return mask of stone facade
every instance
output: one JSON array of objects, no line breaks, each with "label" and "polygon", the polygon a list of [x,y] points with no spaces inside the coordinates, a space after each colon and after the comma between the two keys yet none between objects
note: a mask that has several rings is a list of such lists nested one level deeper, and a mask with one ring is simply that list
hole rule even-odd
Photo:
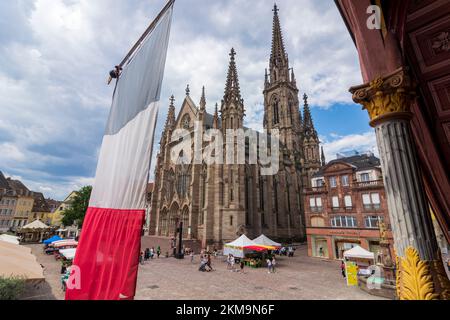
[{"label": "stone facade", "polygon": [[[225,93],[220,110],[218,104],[213,115],[206,113],[206,96],[204,87],[199,107],[191,98],[189,86],[186,90],[186,96],[176,117],[174,100],[172,96],[164,131],[162,135],[155,173],[155,185],[152,200],[149,233],[156,236],[171,237],[175,235],[179,222],[183,222],[183,238],[200,240],[203,246],[214,245],[221,247],[223,243],[234,239],[242,234],[254,237],[264,234],[275,239],[284,240],[302,240],[306,238],[302,194],[303,188],[309,185],[312,175],[319,170],[321,164],[318,134],[315,129],[308,104],[308,98],[305,94],[303,116],[299,108],[299,93],[293,69],[289,65],[288,55],[285,51],[277,6],[274,10],[272,49],[270,59],[270,68],[266,72],[264,88],[264,128],[270,132],[275,129],[279,130],[279,170],[275,175],[261,175],[261,161],[254,164],[248,161],[248,149],[254,147],[246,142],[247,156],[244,164],[197,164],[184,160],[183,141],[171,137],[176,129],[185,129],[191,132],[192,142],[196,137],[195,132],[201,131],[200,141],[203,150],[209,150],[215,155],[215,148],[210,146],[223,148],[223,154],[226,154],[226,144],[216,144],[216,140],[204,143],[207,130],[214,129],[220,131],[226,143],[228,129],[242,129],[246,134],[253,131],[244,127],[245,107],[240,90],[235,50],[231,50]],[[173,155],[180,160],[174,161]],[[194,145],[186,147],[194,149]]]}]

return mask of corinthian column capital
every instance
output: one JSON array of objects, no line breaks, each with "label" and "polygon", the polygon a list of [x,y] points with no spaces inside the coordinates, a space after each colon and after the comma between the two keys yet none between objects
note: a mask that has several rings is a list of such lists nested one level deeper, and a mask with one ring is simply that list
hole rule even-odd
[{"label": "corinthian column capital", "polygon": [[411,104],[416,97],[415,86],[406,69],[402,67],[387,76],[379,77],[367,84],[353,87],[349,90],[352,93],[354,102],[363,105],[363,109],[368,111],[371,121],[370,125],[374,127],[378,124],[392,118],[410,118],[411,114],[410,110]]}]

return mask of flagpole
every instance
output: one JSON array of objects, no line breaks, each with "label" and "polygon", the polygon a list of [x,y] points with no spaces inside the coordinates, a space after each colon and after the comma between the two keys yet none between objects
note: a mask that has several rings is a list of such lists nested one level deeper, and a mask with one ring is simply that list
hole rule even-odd
[{"label": "flagpole", "polygon": [[126,63],[143,42],[149,33],[151,33],[161,18],[165,13],[175,2],[175,0],[169,0],[162,10],[145,31],[118,66],[115,67],[115,70],[111,71],[108,82],[109,85],[113,78],[113,73],[116,73],[117,78],[120,73],[120,71]]}]

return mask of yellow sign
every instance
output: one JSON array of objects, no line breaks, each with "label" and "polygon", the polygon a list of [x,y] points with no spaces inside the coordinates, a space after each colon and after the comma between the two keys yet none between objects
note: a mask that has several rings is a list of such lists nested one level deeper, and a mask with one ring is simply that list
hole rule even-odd
[{"label": "yellow sign", "polygon": [[350,286],[357,286],[358,284],[358,274],[357,265],[353,262],[346,262],[346,269],[347,285]]}]

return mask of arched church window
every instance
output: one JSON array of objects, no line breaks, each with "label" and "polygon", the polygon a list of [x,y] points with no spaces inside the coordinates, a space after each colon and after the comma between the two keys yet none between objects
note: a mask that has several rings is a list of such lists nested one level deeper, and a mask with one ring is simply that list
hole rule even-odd
[{"label": "arched church window", "polygon": [[294,111],[295,105],[293,97],[292,96],[289,98],[288,105],[288,112],[291,124],[292,125],[294,125]]},{"label": "arched church window", "polygon": [[278,97],[275,97],[273,100],[273,123],[274,125],[279,124],[279,101]]},{"label": "arched church window", "polygon": [[190,172],[190,168],[185,162],[183,157],[183,153],[181,151],[177,164],[177,170],[176,187],[177,193],[180,198],[184,198],[188,195],[191,177]]}]

